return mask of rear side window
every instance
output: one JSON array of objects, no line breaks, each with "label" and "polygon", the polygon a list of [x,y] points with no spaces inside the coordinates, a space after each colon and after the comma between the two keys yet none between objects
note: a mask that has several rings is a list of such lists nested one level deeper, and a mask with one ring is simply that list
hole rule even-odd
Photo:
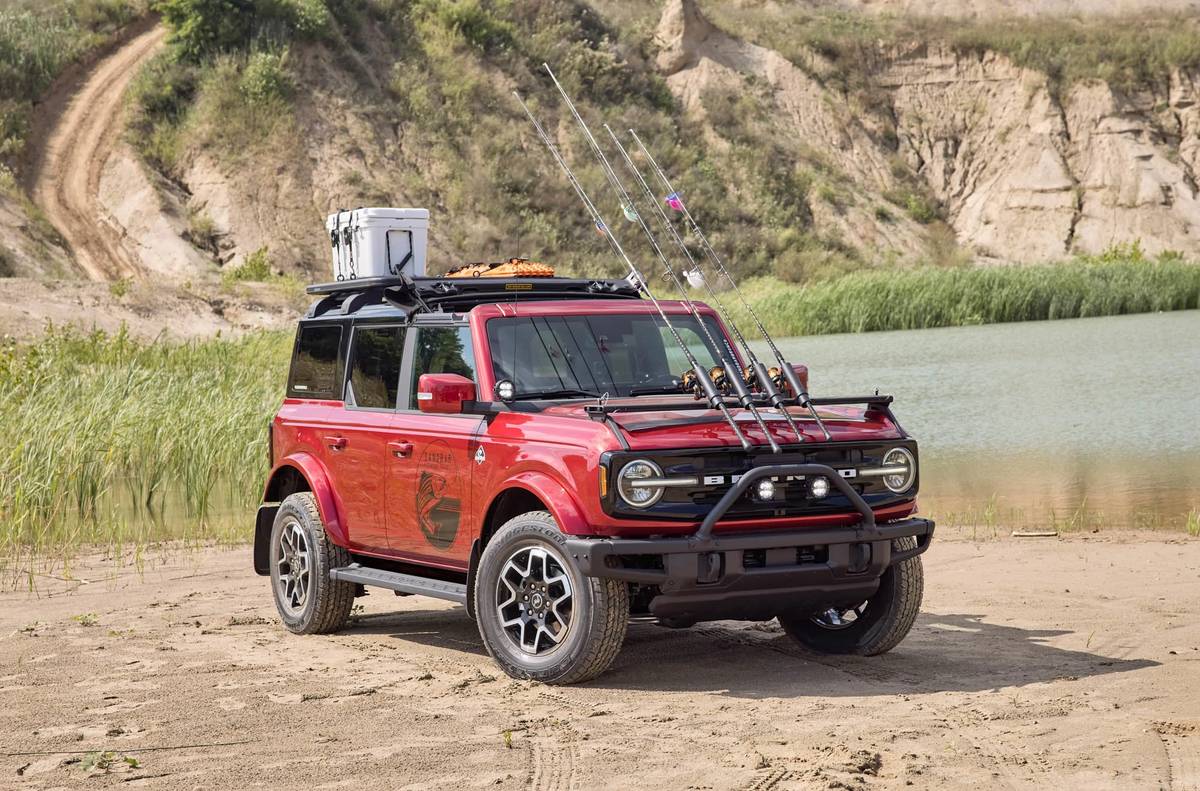
[{"label": "rear side window", "polygon": [[338,362],[342,333],[342,325],[313,325],[300,327],[291,368],[288,390],[289,395],[297,397],[327,398],[335,396],[339,377]]},{"label": "rear side window", "polygon": [[357,327],[354,332],[350,357],[350,390],[354,405],[361,408],[392,409],[396,407],[403,353],[405,328],[397,326],[383,327]]}]

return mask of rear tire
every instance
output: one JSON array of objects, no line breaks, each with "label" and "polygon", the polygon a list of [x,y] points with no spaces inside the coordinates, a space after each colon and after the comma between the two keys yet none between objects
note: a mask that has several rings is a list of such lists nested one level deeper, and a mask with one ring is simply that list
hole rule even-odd
[{"label": "rear tire", "polygon": [[[872,656],[885,653],[901,642],[911,629],[919,612],[923,594],[923,567],[919,555],[888,567],[881,578],[878,590],[857,609],[836,610],[792,616],[780,616],[779,620],[785,632],[806,648],[819,653]],[[893,540],[892,552],[906,551],[916,547],[916,538],[908,537]]]},{"label": "rear tire", "polygon": [[336,631],[344,626],[352,608],[357,586],[352,583],[329,579],[330,569],[348,565],[350,560],[349,552],[329,540],[314,496],[308,492],[299,492],[288,496],[281,504],[274,521],[270,541],[270,577],[276,606],[283,624],[289,631],[299,634],[322,634]]},{"label": "rear tire", "polygon": [[608,668],[620,650],[625,637],[629,611],[628,586],[621,581],[584,576],[565,551],[565,537],[549,512],[539,511],[519,515],[503,525],[486,545],[479,563],[474,592],[475,612],[481,636],[490,655],[509,676],[552,684],[568,684],[591,680]]}]

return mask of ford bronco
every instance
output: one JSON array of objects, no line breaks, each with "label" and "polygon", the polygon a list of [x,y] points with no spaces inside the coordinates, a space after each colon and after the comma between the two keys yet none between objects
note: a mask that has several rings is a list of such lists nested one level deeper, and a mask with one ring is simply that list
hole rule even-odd
[{"label": "ford bronco", "polygon": [[[617,656],[632,618],[679,629],[707,619],[778,620],[788,635],[813,652],[876,655],[897,646],[913,625],[922,597],[921,553],[930,545],[934,524],[917,516],[918,448],[892,415],[889,396],[811,399],[825,426],[807,410],[761,402],[755,418],[734,398],[722,412],[685,389],[678,372],[688,368],[662,319],[629,281],[558,278],[380,278],[343,281],[309,288],[318,298],[298,326],[285,399],[269,430],[271,468],[255,527],[254,568],[269,578],[282,624],[299,635],[333,632],[347,623],[355,599],[372,587],[457,601],[477,623],[485,648],[508,675],[551,683],[580,682],[602,673]],[[665,314],[705,367],[741,372],[745,364],[716,311],[663,300]],[[747,451],[725,414],[752,444]]]}]

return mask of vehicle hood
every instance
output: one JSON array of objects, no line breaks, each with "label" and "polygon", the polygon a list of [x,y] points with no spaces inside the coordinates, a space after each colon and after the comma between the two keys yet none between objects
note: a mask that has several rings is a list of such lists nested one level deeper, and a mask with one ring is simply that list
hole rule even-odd
[{"label": "vehicle hood", "polygon": [[[638,403],[633,399],[613,399],[608,403],[611,418],[622,430],[631,449],[670,449],[700,447],[740,447],[740,442],[719,411],[690,408],[673,409],[668,406],[660,410],[629,412],[618,411],[622,405]],[[900,439],[905,435],[885,410],[868,410],[865,406],[839,406],[819,407],[818,413],[831,435],[831,441],[842,442]],[[796,444],[797,437],[779,410],[760,408],[759,413],[778,444]],[[747,439],[755,445],[768,446],[764,432],[748,409],[730,408],[731,415]],[[804,437],[804,442],[820,443],[826,440],[809,411],[792,406],[788,410]],[[585,401],[548,408],[544,413],[586,418]]]}]

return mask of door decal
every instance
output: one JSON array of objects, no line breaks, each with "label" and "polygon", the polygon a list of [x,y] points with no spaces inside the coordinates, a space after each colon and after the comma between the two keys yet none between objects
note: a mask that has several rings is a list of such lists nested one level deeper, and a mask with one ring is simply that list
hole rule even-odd
[{"label": "door decal", "polygon": [[436,440],[429,443],[421,457],[419,465],[420,475],[416,495],[416,510],[418,526],[428,542],[437,549],[446,549],[452,544],[459,528],[461,513],[461,472],[454,464],[451,449],[444,440]]}]

